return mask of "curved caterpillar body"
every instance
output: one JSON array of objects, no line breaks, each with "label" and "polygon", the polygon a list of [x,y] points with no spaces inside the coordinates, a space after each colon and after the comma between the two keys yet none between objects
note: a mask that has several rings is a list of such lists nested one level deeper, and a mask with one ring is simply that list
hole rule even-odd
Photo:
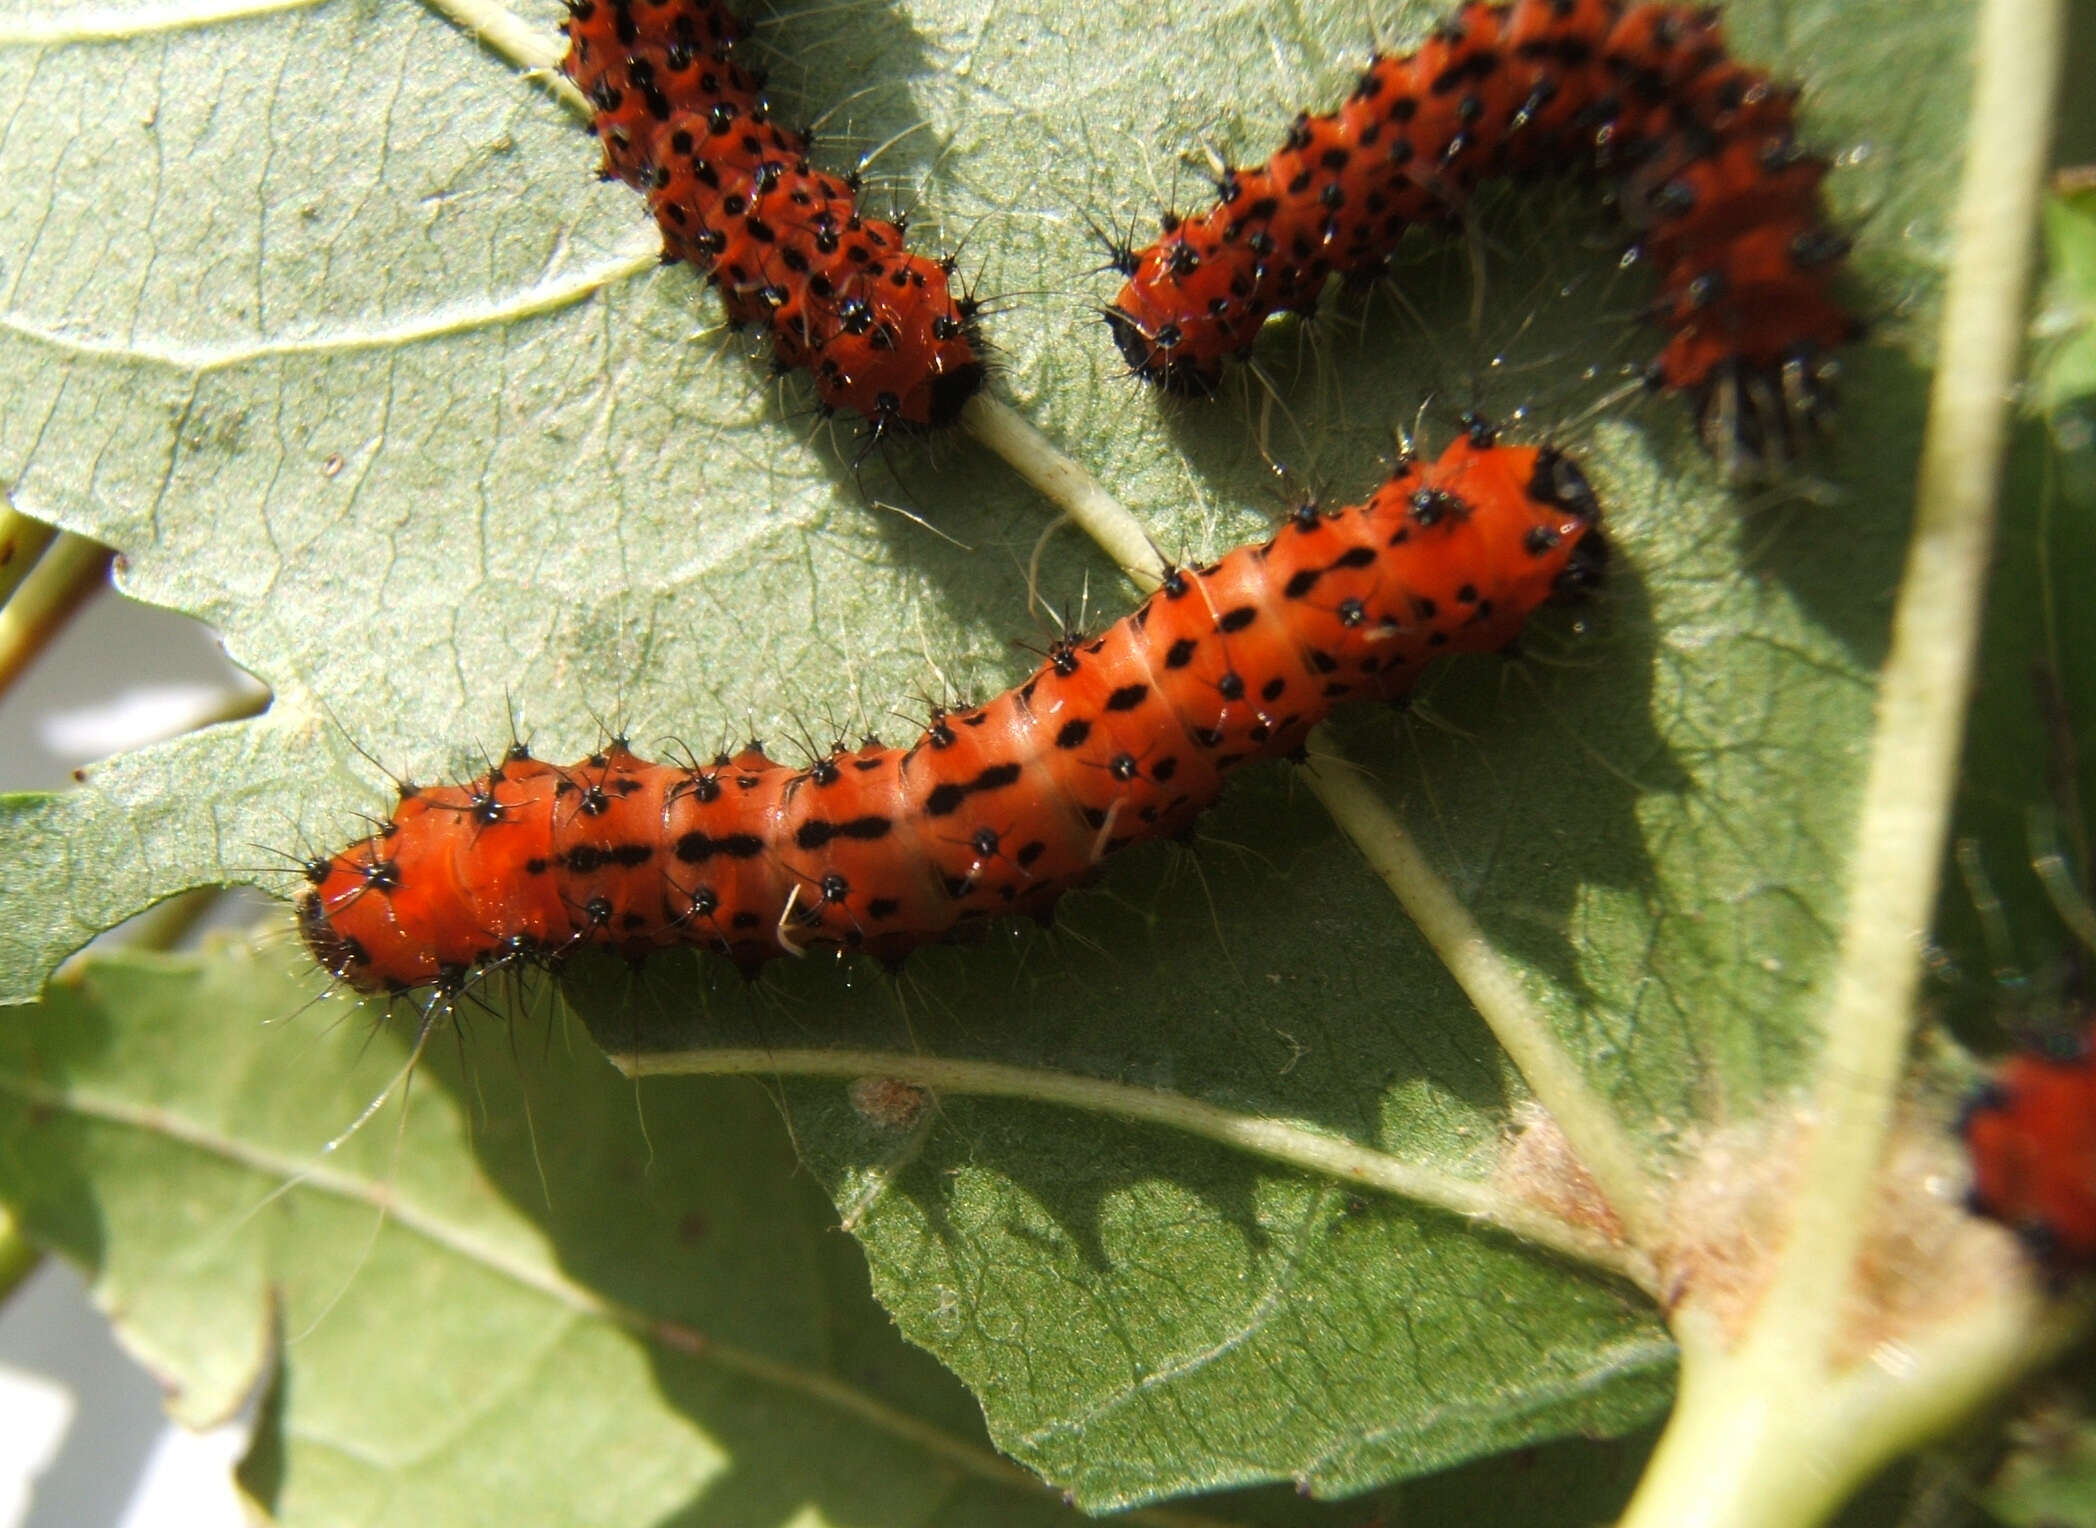
[{"label": "curved caterpillar body", "polygon": [[1338,700],[1404,695],[1437,653],[1506,649],[1541,603],[1585,588],[1605,560],[1592,493],[1575,464],[1552,449],[1499,445],[1476,423],[1431,464],[1407,460],[1365,505],[1329,512],[1303,507],[1268,542],[1239,548],[1208,567],[1175,570],[1138,610],[1094,638],[1064,640],[1026,682],[982,706],[941,711],[909,747],[862,746],[795,768],[768,760],[757,747],[691,766],[645,762],[620,743],[573,767],[546,765],[517,748],[489,773],[462,785],[409,791],[376,834],[310,867],[297,915],[305,943],[328,972],[360,991],[396,991],[427,984],[456,991],[482,965],[556,955],[589,941],[634,954],[682,942],[718,951],[749,971],[777,956],[830,946],[894,959],[967,923],[1010,912],[1045,916],[1058,897],[1124,844],[1187,830],[1237,764],[1292,753]]},{"label": "curved caterpillar body", "polygon": [[764,326],[780,370],[809,369],[824,409],[857,412],[874,431],[947,427],[986,379],[975,338],[976,303],[949,290],[951,264],[910,252],[900,226],[859,212],[856,177],[838,177],[810,166],[811,133],[786,131],[771,121],[760,77],[735,63],[730,52],[744,30],[737,16],[709,0],[568,0],[566,71],[595,107],[593,127],[604,148],[603,173],[644,191],[663,234],[665,261],[689,261],[721,289],[730,321]]},{"label": "curved caterpillar body", "polygon": [[1622,0],[1470,0],[1413,52],[1375,59],[1343,107],[1328,116],[1299,116],[1282,148],[1264,165],[1224,172],[1217,206],[1194,217],[1166,216],[1161,239],[1139,251],[1116,251],[1127,282],[1104,316],[1135,374],[1180,392],[1211,393],[1225,358],[1246,356],[1261,325],[1276,311],[1312,312],[1328,275],[1377,275],[1410,224],[1451,216],[1483,178],[1568,169],[1610,176],[1642,257],[1660,271],[1651,316],[1669,332],[1647,381],[1691,395],[1705,442],[1736,468],[1795,451],[1797,426],[1822,417],[1833,372],[1829,352],[1857,336],[1860,326],[1829,294],[1849,244],[1825,224],[1819,188],[1828,162],[1801,151],[1792,137],[1797,92],[1728,57],[1713,12],[1692,6]]},{"label": "curved caterpillar body", "polygon": [[2090,1019],[2061,1054],[2026,1052],[2009,1059],[1997,1078],[1969,1103],[1960,1127],[1973,1163],[1972,1208],[2013,1228],[2053,1269],[2096,1268],[2096,1018]]}]

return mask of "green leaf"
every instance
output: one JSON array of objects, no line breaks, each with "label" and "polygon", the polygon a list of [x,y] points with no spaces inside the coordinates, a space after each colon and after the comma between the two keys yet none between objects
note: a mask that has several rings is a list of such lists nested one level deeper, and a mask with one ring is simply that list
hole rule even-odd
[{"label": "green leaf", "polygon": [[[0,22],[0,99],[56,129],[0,140],[0,474],[18,507],[121,547],[129,592],[209,619],[277,695],[270,714],[109,762],[75,793],[0,801],[0,853],[38,887],[0,925],[0,981],[25,996],[64,951],[155,898],[349,835],[383,788],[359,747],[416,776],[472,767],[516,727],[554,758],[592,747],[607,716],[644,739],[897,729],[890,708],[1018,677],[1041,504],[967,440],[860,450],[730,342],[691,341],[715,309],[686,270],[659,269],[638,199],[588,179],[595,154],[559,101],[431,9],[334,2],[226,16],[119,6]],[[1277,463],[1344,502],[1373,483],[1394,421],[1443,435],[1471,404],[1573,446],[1604,493],[1616,571],[1590,613],[1543,623],[1524,662],[1451,668],[1405,718],[1347,717],[1344,736],[1653,1158],[1757,1111],[1801,1076],[1842,910],[1838,894],[1911,485],[1968,43],[1964,4],[1739,3],[1726,16],[1741,55],[1805,79],[1814,141],[1849,152],[1832,194],[1859,241],[1849,289],[1875,328],[1852,353],[1841,426],[1796,492],[1745,498],[1719,484],[1675,400],[1619,397],[1653,338],[1632,322],[1648,290],[1588,188],[1497,188],[1478,202],[1480,292],[1461,240],[1408,242],[1393,282],[1262,338],[1260,375],[1211,406],[1134,394],[1090,309],[1111,293],[1085,220],[1117,227],[1201,188],[1171,157],[1205,136],[1262,155],[1295,108],[1336,98],[1359,61],[1361,16],[1250,1],[1222,9],[1074,6],[1027,17],[933,4],[790,14],[765,30],[777,97],[826,122],[840,152],[889,141],[874,174],[994,297],[1001,394],[1134,506],[1167,552],[1200,558],[1262,533]],[[1622,1432],[1657,1414],[1671,1359],[1655,1315],[1628,1286],[1437,1211],[1373,1200],[1203,1144],[1035,1104],[943,1098],[918,1135],[870,1125],[835,1083],[782,1088],[798,1148],[851,1220],[897,1322],[970,1382],[999,1444],[1097,1508],[1261,1479],[1345,1494],[1539,1438]],[[754,990],[696,959],[576,978],[570,993],[607,1044],[713,1042],[978,1057],[1145,1085],[1320,1131],[1479,1182],[1509,1171],[1508,1121],[1524,1090],[1450,978],[1311,802],[1276,768],[1233,787],[1195,856],[1149,847],[1070,904],[1068,927],[921,958],[898,984],[850,964],[772,974]],[[1060,608],[1122,609],[1112,570],[1067,535],[1048,544],[1039,590]],[[254,1326],[197,1340],[254,1373]],[[301,1117],[307,1147],[352,1114],[365,1092]],[[560,1116],[561,1154],[610,1151],[583,1118]],[[1407,38],[1432,15],[1415,4],[1376,19]],[[199,1016],[184,1036],[215,1053],[220,1019]]]},{"label": "green leaf", "polygon": [[2011,1448],[1985,1490],[1984,1501],[1991,1518],[2009,1528],[2092,1528],[2096,1523],[2096,1426],[2070,1393],[2055,1389],[2010,1425]]},{"label": "green leaf", "polygon": [[2057,414],[2066,406],[2096,398],[2096,184],[2061,192],[2048,199],[2045,211],[2047,262],[2051,279],[2047,314],[2040,318],[2041,327],[2052,332],[2056,345],[2041,367],[2041,384],[2046,411]]},{"label": "green leaf", "polygon": [[[312,974],[287,954],[225,947],[198,958],[96,954],[0,1028],[0,1191],[35,1237],[84,1266],[129,1347],[166,1383],[176,1416],[198,1426],[223,1420],[266,1386],[260,1433],[242,1482],[275,1520],[456,1522],[927,1525],[1069,1523],[1077,1516],[988,1448],[975,1405],[934,1361],[898,1340],[829,1204],[800,1170],[774,1096],[736,1078],[624,1083],[557,1020],[527,1017],[510,1040],[437,1036],[400,1107],[401,1047],[348,1016],[324,1025],[311,1013]],[[1351,1523],[1397,1499],[1386,1494],[1335,1517],[1283,1493],[1238,1494],[1193,1513],[1137,1513],[1158,1528]],[[1592,1450],[1540,1461],[1534,1491],[1620,1490],[1622,1464]],[[351,1120],[391,1085],[394,1103],[331,1152],[316,1152],[316,1130]],[[1529,1521],[1537,1498],[1519,1491],[1492,1522]]]},{"label": "green leaf", "polygon": [[[949,1362],[981,1397],[997,1444],[1095,1508],[1281,1476],[1333,1496],[1566,1431],[1613,1436],[1656,1415],[1673,1369],[1672,1349],[1634,1290],[1438,1212],[1392,1204],[1162,1131],[1029,1103],[943,1095],[916,1131],[892,1127],[835,1081],[791,1084],[784,1093],[800,1147],[868,1250],[878,1292],[908,1335]],[[1381,891],[1364,869],[1335,854],[1331,825],[1279,784],[1245,793],[1236,841],[1215,851],[1232,873],[1196,878],[1165,855],[1144,855],[1068,914],[1056,936],[920,956],[889,999],[841,1011],[835,969],[789,970],[751,990],[694,957],[655,960],[637,982],[580,980],[570,989],[600,1042],[615,1050],[689,1044],[754,1047],[759,1060],[838,1042],[896,1057],[976,1058],[1145,1085],[1260,1119],[1282,1119],[1483,1180],[1505,1155],[1504,1103],[1517,1084],[1426,951],[1334,948],[1312,961],[1320,903],[1373,906]],[[1297,933],[1274,908],[1301,909],[1311,927]]]},{"label": "green leaf", "polygon": [[[350,1119],[388,1080],[400,1056],[350,1023],[293,1041],[275,1022],[305,1001],[311,980],[281,961],[230,950],[210,959],[101,958],[8,1026],[0,1092],[7,1099],[0,1185],[42,1237],[95,1271],[95,1291],[139,1356],[170,1381],[176,1414],[195,1424],[223,1420],[284,1360],[270,1406],[293,1419],[249,1465],[249,1484],[283,1520],[377,1512],[394,1521],[632,1522],[685,1510],[691,1523],[1067,1521],[1070,1515],[987,1449],[967,1398],[933,1362],[897,1343],[827,1205],[802,1176],[763,1089],[733,1080],[665,1090],[675,1147],[651,1152],[641,1101],[606,1068],[545,1032],[476,1066],[462,1096],[446,1045],[423,1066],[409,1111],[388,1111],[328,1158],[314,1157],[313,1121]],[[216,1026],[210,1045],[195,1043],[203,1016]]]}]

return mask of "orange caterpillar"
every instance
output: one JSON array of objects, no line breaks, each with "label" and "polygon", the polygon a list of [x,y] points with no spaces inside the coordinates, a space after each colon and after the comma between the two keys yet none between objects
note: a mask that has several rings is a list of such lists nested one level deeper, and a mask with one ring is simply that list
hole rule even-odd
[{"label": "orange caterpillar", "polygon": [[603,173],[644,191],[663,234],[665,261],[689,261],[721,289],[730,321],[767,329],[780,370],[809,369],[824,409],[858,412],[877,436],[891,430],[950,426],[987,377],[975,338],[976,303],[949,290],[950,263],[910,252],[901,226],[859,212],[857,182],[810,166],[811,133],[785,131],[770,120],[760,77],[732,61],[732,47],[745,31],[738,17],[711,0],[570,0],[563,69],[590,101],[604,153]]},{"label": "orange caterpillar", "polygon": [[1968,1104],[1961,1126],[1973,1165],[1972,1208],[2016,1230],[2048,1266],[2059,1272],[2096,1267],[2096,1018],[2091,1018],[2057,1055],[2030,1051],[2009,1059],[1995,1080]]},{"label": "orange caterpillar", "polygon": [[1432,464],[1408,459],[1365,505],[1333,511],[1304,506],[1269,541],[1236,549],[1209,567],[1174,570],[1135,612],[1092,639],[1067,638],[1026,682],[981,706],[940,711],[908,747],[864,746],[789,768],[752,747],[703,765],[648,763],[620,743],[572,767],[550,766],[517,748],[489,773],[462,785],[410,791],[376,833],[310,868],[297,916],[307,946],[334,977],[361,991],[458,990],[482,966],[557,956],[586,942],[636,955],[671,944],[698,944],[753,971],[771,958],[821,948],[860,950],[893,960],[966,924],[1009,912],[1046,916],[1057,898],[1123,845],[1188,829],[1238,764],[1292,754],[1339,700],[1405,695],[1437,653],[1506,649],[1542,603],[1586,588],[1605,560],[1593,494],[1575,463],[1551,448],[1503,446],[1477,421]]},{"label": "orange caterpillar", "polygon": [[1643,258],[1660,273],[1651,315],[1669,334],[1647,380],[1691,396],[1705,442],[1736,469],[1795,451],[1798,424],[1820,421],[1833,377],[1831,354],[1861,328],[1829,290],[1849,242],[1825,223],[1820,187],[1829,165],[1795,144],[1796,90],[1728,57],[1714,11],[1697,6],[1617,0],[1470,0],[1412,52],[1375,59],[1341,109],[1327,116],[1299,115],[1282,148],[1264,165],[1225,171],[1215,207],[1194,217],[1166,216],[1161,239],[1141,250],[1116,250],[1116,264],[1129,279],[1104,316],[1134,374],[1181,392],[1212,393],[1226,358],[1247,356],[1260,327],[1275,311],[1313,312],[1328,275],[1379,275],[1408,226],[1453,216],[1487,177],[1564,170],[1609,176]]}]

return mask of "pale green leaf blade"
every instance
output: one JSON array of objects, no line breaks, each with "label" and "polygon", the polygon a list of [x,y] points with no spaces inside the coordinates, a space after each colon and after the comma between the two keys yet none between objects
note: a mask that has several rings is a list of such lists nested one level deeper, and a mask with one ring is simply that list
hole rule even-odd
[{"label": "pale green leaf blade", "polygon": [[[222,1420],[266,1384],[245,1488],[283,1523],[351,1521],[888,1525],[1055,1524],[1079,1520],[986,1446],[975,1404],[933,1361],[902,1343],[867,1294],[863,1265],[797,1162],[773,1098],[735,1079],[623,1082],[559,1021],[530,1017],[514,1043],[478,1032],[459,1048],[442,1034],[415,1078],[404,1122],[398,1097],[332,1154],[318,1148],[396,1078],[406,1035],[369,1035],[353,1016],[306,1008],[312,983],[283,953],[221,948],[194,957],[93,956],[0,1031],[0,1194],[46,1246],[83,1264],[127,1345],[164,1381],[177,1416],[198,1425]],[[1604,1513],[1627,1483],[1628,1454],[1585,1447],[1544,1454],[1486,1510],[1454,1476],[1423,1502],[1463,1499],[1465,1522],[1517,1524],[1574,1499]],[[1323,1509],[1285,1492],[1236,1495],[1129,1521],[1152,1528],[1353,1528],[1365,1514],[1399,1509],[1394,1492]]]},{"label": "pale green leaf blade", "polygon": [[945,1525],[1075,1520],[983,1443],[973,1405],[933,1361],[904,1347],[866,1295],[864,1266],[803,1174],[763,1089],[737,1080],[657,1089],[644,1101],[597,1059],[542,1028],[512,1056],[484,1046],[462,1094],[447,1040],[418,1073],[406,1119],[392,1106],[330,1156],[318,1148],[389,1081],[402,1052],[356,1025],[281,1027],[311,985],[281,959],[228,950],[205,959],[97,958],[0,1031],[0,1190],[39,1239],[83,1264],[128,1345],[168,1384],[176,1414],[197,1424],[224,1420],[261,1383],[276,1387],[249,1482],[281,1520],[709,1524],[863,1523]]}]

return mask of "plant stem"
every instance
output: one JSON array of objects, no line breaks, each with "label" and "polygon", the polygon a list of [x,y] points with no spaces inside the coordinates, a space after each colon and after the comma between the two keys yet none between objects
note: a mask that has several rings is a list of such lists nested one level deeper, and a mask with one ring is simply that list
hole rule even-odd
[{"label": "plant stem", "polygon": [[1222,1107],[1182,1094],[1069,1073],[997,1062],[883,1051],[723,1049],[612,1054],[612,1062],[630,1076],[685,1075],[888,1077],[956,1094],[1013,1098],[1079,1109],[1178,1130],[1243,1152],[1436,1208],[1488,1225],[1637,1283],[1649,1293],[1656,1287],[1648,1260],[1617,1242],[1553,1216],[1484,1183],[1444,1174],[1295,1123]]},{"label": "plant stem", "polygon": [[1863,1479],[1949,1423],[2046,1349],[2033,1297],[2010,1284],[1904,1342],[1895,1370],[1836,1356],[1907,1051],[1923,945],[1934,903],[1977,644],[2012,384],[2021,355],[2031,259],[2065,21],[2059,0],[1986,0],[1978,29],[1973,110],[1919,481],[1916,522],[1880,692],[1879,718],[1861,810],[1845,930],[1792,1228],[1743,1340],[1700,1315],[1693,1288],[1674,1319],[1682,1350],[1682,1387],[1674,1414],[1622,1528],[1789,1528],[1824,1521]]},{"label": "plant stem", "polygon": [[471,34],[491,52],[515,64],[540,81],[561,102],[587,122],[594,117],[594,110],[575,85],[561,74],[559,66],[565,50],[559,37],[530,23],[498,0],[427,0],[431,7]]},{"label": "plant stem", "polygon": [[1860,815],[1846,926],[1818,1077],[1818,1134],[1805,1161],[1797,1218],[1771,1297],[1799,1323],[1793,1336],[1825,1352],[1860,1238],[1908,1045],[1925,941],[1931,926],[1979,637],[2010,397],[2022,351],[2030,272],[2064,21],[2056,0],[1988,0],[1978,34],[1974,106],[1938,355],[1920,467],[1915,525],[1879,696],[1879,717]]},{"label": "plant stem", "polygon": [[984,394],[977,394],[965,407],[961,421],[968,432],[1028,480],[1112,557],[1131,581],[1146,592],[1158,586],[1166,564],[1140,521],[1081,467],[1008,406]]},{"label": "plant stem", "polygon": [[105,584],[113,555],[107,547],[66,532],[47,549],[4,607],[0,607],[0,695],[5,693],[59,632],[89,595]]},{"label": "plant stem", "polygon": [[0,605],[4,605],[16,588],[36,564],[58,533],[53,527],[23,514],[9,506],[0,506]]},{"label": "plant stem", "polygon": [[2057,1356],[2073,1343],[2089,1314],[2088,1304],[2047,1306],[2032,1289],[2011,1284],[1913,1339],[1833,1374],[1776,1336],[1727,1353],[1713,1332],[1694,1337],[1682,1329],[1682,1381],[1673,1416],[1620,1528],[1803,1528],[1829,1519],[1855,1490],[1894,1458],[1955,1425],[2015,1375]]},{"label": "plant stem", "polygon": [[1660,1202],[1637,1152],[1611,1105],[1588,1087],[1584,1074],[1559,1042],[1548,1021],[1449,884],[1432,869],[1398,816],[1320,730],[1311,736],[1311,763],[1302,771],[1313,792],[1393,894],[1471,1000],[1540,1103],[1549,1112],[1622,1223],[1632,1243],[1648,1250],[1661,1243],[1664,1229]]}]

